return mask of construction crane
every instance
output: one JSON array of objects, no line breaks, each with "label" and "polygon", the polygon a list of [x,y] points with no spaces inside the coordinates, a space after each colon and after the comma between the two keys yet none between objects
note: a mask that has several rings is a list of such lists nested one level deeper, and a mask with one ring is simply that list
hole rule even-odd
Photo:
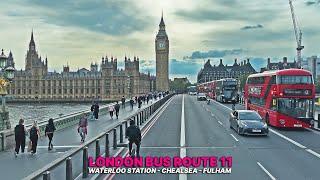
[{"label": "construction crane", "polygon": [[297,54],[298,68],[301,68],[301,60],[302,62],[301,56],[301,52],[303,48],[304,50],[304,46],[300,45],[302,44],[302,33],[300,27],[298,25],[296,17],[294,12],[294,8],[292,2],[292,0],[289,0],[289,3],[291,11],[292,18],[294,31],[296,41],[297,45],[296,51],[297,49]]}]

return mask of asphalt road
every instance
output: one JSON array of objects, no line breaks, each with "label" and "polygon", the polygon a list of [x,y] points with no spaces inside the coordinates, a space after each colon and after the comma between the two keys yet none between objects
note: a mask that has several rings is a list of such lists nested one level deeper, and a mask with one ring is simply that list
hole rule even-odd
[{"label": "asphalt road", "polygon": [[[1,176],[0,179],[11,180],[19,180],[38,170],[46,165],[51,162],[62,156],[70,150],[80,146],[81,145],[79,133],[78,135],[77,130],[77,125],[72,127],[66,128],[55,132],[53,140],[54,149],[52,151],[48,151],[48,140],[46,137],[42,137],[38,142],[37,155],[32,155],[26,151],[24,154],[20,153],[16,159],[14,156],[14,150],[12,149],[2,152],[0,152],[0,172]],[[111,119],[108,112],[106,115],[100,115],[98,120],[88,121],[88,134],[86,140],[90,139],[96,136],[107,129],[109,127],[117,123],[118,121],[128,117],[138,111],[136,104],[133,110],[127,105],[125,109],[120,108],[119,119],[120,120],[116,120],[115,116]],[[77,154],[73,159],[72,163],[73,165],[73,174],[75,178],[81,171],[82,166],[80,166],[82,158],[81,154]],[[60,166],[62,167],[57,168],[52,171],[52,179],[63,179],[65,176],[65,166]],[[101,143],[101,152],[104,152],[103,143]],[[93,155],[94,150],[89,150],[89,155]],[[111,132],[110,137],[110,142],[112,142],[112,134]],[[147,104],[143,104],[142,107],[143,108],[147,106]],[[93,149],[94,145],[91,146],[89,148]],[[27,137],[26,139],[27,143],[29,140]],[[100,142],[104,142],[102,138]],[[153,103],[157,101],[153,101]],[[6,173],[11,172],[13,173]]]},{"label": "asphalt road", "polygon": [[[174,97],[168,106],[159,117],[154,125],[142,140],[141,156],[177,156],[181,155],[194,156],[233,156],[232,174],[188,174],[183,178],[192,179],[252,179],[286,179],[291,180],[314,179],[319,179],[320,173],[320,133],[313,130],[287,130],[270,127],[270,131],[269,136],[265,137],[261,136],[255,137],[243,136],[239,136],[234,130],[229,128],[229,122],[230,104],[221,104],[217,102],[212,102],[209,106],[203,101],[197,101],[195,96],[183,95],[179,95]],[[184,179],[176,174],[164,174],[158,173],[153,175],[147,174],[123,174],[114,176],[113,179],[134,179],[138,180],[143,179]],[[181,146],[181,139],[185,139],[185,146]],[[236,109],[243,109],[243,106],[237,104]],[[181,133],[181,128],[185,123],[184,133]],[[184,106],[184,118],[182,118],[182,106]]]}]

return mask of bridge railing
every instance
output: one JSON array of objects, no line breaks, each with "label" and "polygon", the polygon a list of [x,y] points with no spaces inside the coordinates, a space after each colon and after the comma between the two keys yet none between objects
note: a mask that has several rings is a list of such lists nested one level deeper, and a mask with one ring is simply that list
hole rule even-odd
[{"label": "bridge railing", "polygon": [[150,105],[125,119],[109,127],[103,132],[91,139],[75,149],[71,150],[61,157],[50,163],[44,167],[24,178],[26,180],[33,179],[40,179],[49,180],[50,178],[59,179],[65,179],[70,180],[78,177],[86,178],[89,176],[88,169],[88,157],[98,157],[104,155],[105,157],[114,156],[118,147],[118,143],[124,143],[125,133],[124,134],[125,129],[129,126],[129,121],[134,119],[136,126],[141,126],[145,124],[149,118],[151,116],[175,94],[171,94],[164,97],[155,103]]},{"label": "bridge railing", "polygon": [[[89,108],[87,109],[89,110],[84,110],[65,115],[57,118],[53,118],[56,129],[59,130],[72,126],[76,125],[79,121],[82,115],[85,114],[86,116],[90,116],[91,112]],[[2,151],[10,148],[14,146],[15,141],[14,140],[14,133],[13,129],[9,129],[9,130],[0,131],[0,151]],[[48,122],[48,118],[47,120],[43,120],[38,122],[38,126],[40,131],[40,135],[43,136],[45,135],[45,128]],[[108,104],[100,107],[99,110],[99,115],[102,115],[107,114],[108,110],[107,110],[109,106],[112,106],[116,104],[114,103],[110,103]],[[26,129],[28,130],[32,127],[32,123],[30,124],[25,125]],[[128,100],[124,103],[129,106],[129,100]],[[119,104],[122,105],[121,101]]]}]

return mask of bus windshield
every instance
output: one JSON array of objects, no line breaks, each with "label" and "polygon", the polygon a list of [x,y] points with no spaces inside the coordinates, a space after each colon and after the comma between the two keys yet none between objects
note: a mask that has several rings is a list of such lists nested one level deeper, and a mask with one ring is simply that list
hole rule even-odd
[{"label": "bus windshield", "polygon": [[312,118],[313,116],[313,100],[311,99],[290,98],[279,98],[278,101],[278,111],[281,113],[288,115],[292,117],[299,118]]},{"label": "bus windshield", "polygon": [[312,81],[312,76],[303,76],[295,75],[297,76],[281,75],[283,76],[278,76],[278,84],[310,84],[314,83]]}]

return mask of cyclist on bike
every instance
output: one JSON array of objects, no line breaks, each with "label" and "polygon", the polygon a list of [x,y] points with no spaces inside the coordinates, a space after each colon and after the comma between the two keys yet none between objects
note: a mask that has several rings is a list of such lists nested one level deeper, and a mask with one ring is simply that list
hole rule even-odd
[{"label": "cyclist on bike", "polygon": [[139,157],[139,153],[141,140],[141,132],[138,126],[135,125],[135,121],[133,120],[131,120],[130,123],[130,125],[126,130],[125,134],[129,141],[129,151],[130,157],[132,154],[132,144],[135,143],[137,148],[137,157]]},{"label": "cyclist on bike", "polygon": [[236,100],[234,96],[232,99],[232,110],[236,110],[235,109]]}]

